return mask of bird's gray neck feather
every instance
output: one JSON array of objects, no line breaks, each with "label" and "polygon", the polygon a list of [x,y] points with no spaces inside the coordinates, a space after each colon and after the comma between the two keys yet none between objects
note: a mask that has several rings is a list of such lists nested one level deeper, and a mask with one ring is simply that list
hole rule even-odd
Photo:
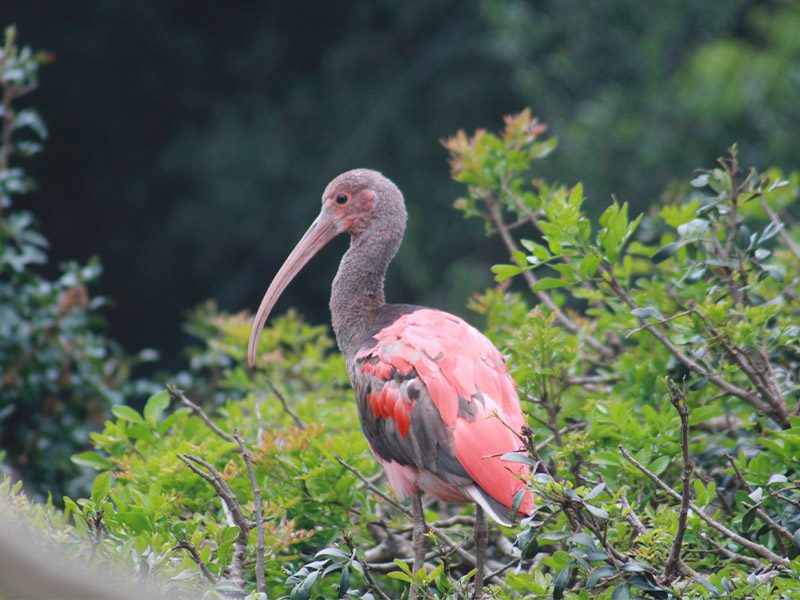
[{"label": "bird's gray neck feather", "polygon": [[384,282],[386,271],[400,244],[403,232],[384,229],[381,231],[368,231],[351,239],[350,247],[343,257],[333,283],[330,304],[332,323],[339,348],[348,360],[354,355],[368,330],[378,311],[385,305]]}]

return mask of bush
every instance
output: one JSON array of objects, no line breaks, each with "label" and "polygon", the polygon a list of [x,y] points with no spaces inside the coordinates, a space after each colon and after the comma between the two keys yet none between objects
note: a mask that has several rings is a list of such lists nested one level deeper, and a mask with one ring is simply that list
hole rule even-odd
[{"label": "bush", "polygon": [[135,385],[129,380],[131,367],[141,358],[128,357],[103,331],[104,325],[99,312],[107,303],[103,297],[90,295],[90,287],[102,273],[99,261],[91,260],[86,266],[71,262],[61,266],[61,274],[53,280],[44,274],[48,267],[47,242],[31,213],[13,206],[13,198],[33,191],[34,183],[15,161],[39,154],[47,137],[47,128],[37,111],[31,107],[19,108],[17,103],[37,87],[39,67],[48,62],[48,55],[17,47],[14,27],[5,30],[5,43],[0,54],[0,76],[2,129],[0,151],[0,435],[8,467],[37,493],[74,494],[87,489],[89,471],[70,462],[70,456],[88,446],[88,433],[99,428],[108,416],[109,407],[135,395],[137,387],[147,387],[141,382]]},{"label": "bush", "polygon": [[[741,171],[735,148],[712,169],[700,171],[690,185],[674,185],[650,214],[629,219],[626,203],[612,202],[594,227],[582,211],[583,186],[565,187],[525,178],[532,162],[551,150],[555,140],[541,140],[546,128],[527,112],[508,118],[501,136],[481,131],[470,137],[462,132],[447,141],[454,178],[467,186],[468,195],[455,203],[466,215],[483,218],[489,231],[499,232],[514,262],[492,268],[501,286],[479,297],[473,305],[488,317],[490,336],[510,351],[512,372],[524,398],[532,430],[527,453],[514,456],[538,469],[532,485],[540,499],[535,516],[523,523],[522,540],[544,552],[533,572],[510,575],[505,582],[521,593],[586,596],[587,592],[622,599],[633,594],[697,596],[770,597],[800,593],[800,483],[796,479],[800,433],[799,373],[800,253],[797,228],[789,232],[784,221],[800,195],[799,173]],[[524,278],[530,298],[508,290],[508,278]]]}]

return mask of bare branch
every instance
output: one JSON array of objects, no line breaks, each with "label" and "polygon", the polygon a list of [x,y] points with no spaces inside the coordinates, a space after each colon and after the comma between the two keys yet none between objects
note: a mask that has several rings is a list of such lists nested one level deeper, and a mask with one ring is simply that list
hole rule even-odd
[{"label": "bare branch", "polygon": [[[733,384],[714,371],[708,370],[684,353],[670,341],[666,334],[651,324],[646,317],[639,317],[642,326],[666,348],[677,359],[692,371],[706,378],[728,394],[738,397],[749,403],[760,412],[764,414],[771,414],[770,406],[762,402],[756,393]],[[617,296],[631,309],[637,308],[636,304],[620,284],[613,273],[608,268],[603,269],[608,277],[606,281]]]},{"label": "bare branch", "polygon": [[208,482],[215,490],[232,514],[234,522],[239,528],[239,533],[234,544],[234,551],[230,567],[232,579],[244,590],[244,576],[243,576],[248,534],[251,526],[244,514],[242,506],[220,473],[214,466],[200,458],[192,455],[178,454],[178,458],[183,462],[196,474]]},{"label": "bare branch", "polygon": [[797,245],[786,230],[780,218],[772,209],[762,195],[759,201],[762,208],[767,214],[774,225],[780,228],[779,233],[782,239],[796,259],[800,261],[800,246]]},{"label": "bare branch", "polygon": [[166,388],[172,398],[191,409],[197,416],[201,418],[208,427],[217,435],[223,439],[231,443],[235,443],[234,437],[225,432],[217,426],[203,410],[203,409],[188,398],[183,391],[176,387],[175,384],[167,383]]},{"label": "bare branch", "polygon": [[180,549],[186,550],[190,555],[192,559],[198,567],[199,571],[212,585],[217,583],[218,579],[212,574],[208,567],[203,561],[196,549],[188,540],[181,540],[178,545],[171,549],[172,551]]},{"label": "bare branch", "polygon": [[704,540],[712,545],[730,559],[755,569],[760,569],[764,567],[764,563],[754,558],[739,554],[730,550],[721,544],[720,544],[708,536],[706,532],[700,532],[700,537]]},{"label": "bare branch", "polygon": [[407,516],[411,516],[411,512],[376,486],[362,473],[355,467],[348,463],[337,454],[333,455],[337,462],[345,468],[353,473],[363,482],[365,486],[384,500],[393,507]]},{"label": "bare branch", "polygon": [[681,550],[686,530],[688,513],[692,497],[691,488],[691,478],[693,470],[693,463],[689,455],[688,442],[688,412],[685,387],[679,390],[672,380],[667,380],[667,385],[669,390],[671,402],[679,414],[681,425],[681,444],[683,460],[682,491],[678,527],[664,570],[665,577],[670,577],[676,574],[684,574],[687,570],[681,558]]},{"label": "bare branch", "polygon": [[[787,554],[787,549],[782,538],[783,535],[791,542],[793,535],[790,531],[773,520],[760,505],[755,512],[765,521],[772,531],[774,537],[782,554]],[[748,492],[753,492],[752,487],[745,479],[734,459],[731,455],[726,455],[727,460],[733,469],[737,479],[740,483]]]},{"label": "bare branch", "polygon": [[343,538],[349,549],[351,554],[352,560],[358,563],[362,568],[366,582],[370,590],[378,597],[382,600],[391,600],[379,587],[372,576],[369,565],[361,559],[351,537],[349,535],[345,534]]},{"label": "bare branch", "polygon": [[634,511],[629,503],[625,494],[623,493],[620,497],[620,504],[625,512],[627,511],[625,517],[632,526],[636,532],[636,536],[647,534],[647,530],[642,521]]},{"label": "bare branch", "polygon": [[238,443],[242,457],[246,465],[254,500],[254,514],[257,533],[256,560],[256,580],[257,592],[266,594],[266,588],[264,576],[265,568],[265,531],[264,527],[261,494],[255,474],[250,451],[247,448],[244,441],[240,436],[238,431],[234,430],[233,435]]},{"label": "bare branch", "polygon": [[265,376],[264,379],[272,392],[273,392],[279,401],[283,409],[293,420],[298,428],[302,430],[306,428],[306,424],[290,407],[284,395],[280,391],[272,382],[270,378]]}]

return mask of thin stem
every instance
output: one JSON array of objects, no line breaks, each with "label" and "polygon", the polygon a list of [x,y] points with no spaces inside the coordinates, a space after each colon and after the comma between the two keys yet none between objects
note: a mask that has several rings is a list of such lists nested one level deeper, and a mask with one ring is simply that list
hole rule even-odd
[{"label": "thin stem", "polygon": [[234,544],[234,551],[230,566],[231,576],[235,583],[244,590],[244,565],[246,558],[246,551],[248,534],[251,526],[244,514],[242,506],[220,473],[214,466],[200,458],[192,455],[179,454],[178,458],[183,462],[196,474],[208,482],[214,489],[227,507],[231,514],[235,525],[239,527],[239,533]]},{"label": "thin stem", "polygon": [[198,551],[194,547],[188,540],[181,540],[178,545],[171,549],[172,551],[182,549],[187,551],[197,566],[200,573],[213,585],[219,581],[211,572],[200,556]]},{"label": "thin stem", "polygon": [[260,488],[257,481],[252,461],[252,456],[244,441],[239,435],[238,431],[235,429],[233,435],[238,443],[242,457],[246,465],[254,500],[255,525],[257,532],[256,561],[256,582],[257,592],[266,594],[266,588],[264,575],[265,571],[265,531],[264,527],[261,495]]},{"label": "thin stem", "polygon": [[188,398],[183,391],[178,388],[173,384],[169,383],[165,387],[172,398],[191,409],[214,433],[223,439],[231,443],[236,443],[234,437],[227,433],[217,426],[203,410],[203,409]]},{"label": "thin stem", "polygon": [[784,225],[779,216],[772,209],[762,195],[759,201],[762,208],[767,214],[774,225],[780,228],[779,233],[783,241],[798,261],[800,261],[800,248],[785,229]]},{"label": "thin stem", "polygon": [[664,575],[668,577],[686,571],[685,566],[681,558],[681,550],[687,526],[687,519],[692,496],[691,489],[691,478],[694,466],[689,454],[688,443],[688,412],[685,388],[679,390],[672,380],[667,380],[671,402],[679,414],[681,425],[681,443],[683,462],[682,489],[680,510],[678,522],[678,528],[664,570]]},{"label": "thin stem", "polygon": [[[755,512],[765,521],[772,531],[774,537],[782,554],[787,554],[787,549],[782,538],[784,535],[790,542],[794,536],[790,531],[773,520],[760,505]],[[752,487],[745,479],[734,459],[731,455],[726,455],[726,459],[733,469],[737,479],[740,483],[748,492],[752,492]]]}]

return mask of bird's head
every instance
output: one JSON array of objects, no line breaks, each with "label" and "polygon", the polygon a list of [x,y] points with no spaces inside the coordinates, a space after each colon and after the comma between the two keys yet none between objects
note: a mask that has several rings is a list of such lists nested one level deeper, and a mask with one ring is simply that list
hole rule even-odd
[{"label": "bird's head", "polygon": [[340,233],[349,233],[354,240],[362,238],[368,231],[385,238],[402,236],[405,225],[406,215],[402,194],[396,185],[377,171],[366,169],[354,169],[339,175],[328,184],[322,196],[322,210],[290,254],[274,278],[263,298],[255,317],[248,345],[248,364],[252,367],[255,363],[255,353],[261,332],[271,311],[281,294],[296,275],[318,251]]}]

